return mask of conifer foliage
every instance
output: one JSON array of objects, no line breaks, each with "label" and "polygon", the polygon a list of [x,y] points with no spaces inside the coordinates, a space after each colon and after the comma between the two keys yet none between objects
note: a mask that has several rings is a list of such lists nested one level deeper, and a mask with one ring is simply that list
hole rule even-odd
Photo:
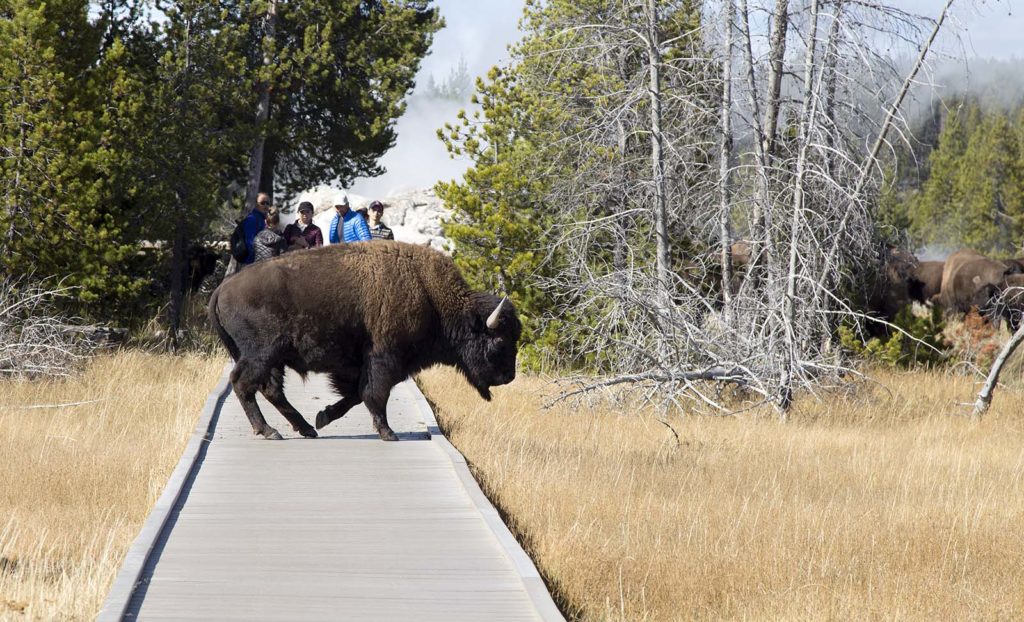
[{"label": "conifer foliage", "polygon": [[1024,237],[1024,108],[1011,112],[994,109],[986,110],[974,101],[954,102],[950,106],[935,146],[928,157],[927,176],[918,189],[909,191],[903,205],[912,239],[917,246],[950,249],[966,247],[998,255],[1014,254],[1020,250],[1020,242]]},{"label": "conifer foliage", "polygon": [[[221,235],[217,215],[246,189],[251,148],[259,139],[268,152],[259,171],[268,190],[274,189],[275,173],[284,194],[301,186],[332,182],[348,184],[354,177],[378,172],[377,159],[394,143],[393,127],[420,62],[442,21],[428,0],[380,0],[313,2],[309,0],[51,0],[47,2],[0,0],[0,273],[13,280],[54,278],[73,289],[74,312],[95,319],[130,323],[150,316],[157,307],[167,307],[172,347],[186,292],[187,251],[194,242]],[[256,114],[262,92],[269,94],[269,114],[262,120]],[[267,31],[269,9],[276,11],[275,29]]]}]

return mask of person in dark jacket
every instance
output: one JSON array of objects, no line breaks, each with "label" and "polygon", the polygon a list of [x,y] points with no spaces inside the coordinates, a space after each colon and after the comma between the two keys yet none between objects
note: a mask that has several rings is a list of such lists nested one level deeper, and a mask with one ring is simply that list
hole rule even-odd
[{"label": "person in dark jacket", "polygon": [[287,249],[287,244],[284,237],[277,230],[280,219],[277,209],[271,207],[266,216],[266,227],[255,236],[253,245],[254,257],[254,263],[264,261],[280,254]]},{"label": "person in dark jacket", "polygon": [[385,205],[380,201],[376,200],[371,202],[368,208],[368,227],[373,240],[395,240],[393,230],[382,223],[382,217]]},{"label": "person in dark jacket", "polygon": [[255,239],[258,233],[265,229],[266,225],[266,215],[268,211],[272,206],[272,202],[270,196],[266,193],[259,193],[257,196],[256,206],[244,219],[241,224],[248,252],[245,260],[240,263],[245,265],[252,264],[255,260]]},{"label": "person in dark jacket", "polygon": [[285,228],[283,236],[288,244],[288,250],[311,248],[323,246],[323,238],[321,229],[312,222],[313,214],[313,204],[305,200],[298,207],[298,220]]}]

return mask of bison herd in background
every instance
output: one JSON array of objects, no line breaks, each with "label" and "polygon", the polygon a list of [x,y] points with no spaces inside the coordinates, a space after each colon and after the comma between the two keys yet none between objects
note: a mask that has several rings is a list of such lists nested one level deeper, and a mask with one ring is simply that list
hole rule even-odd
[{"label": "bison herd in background", "polygon": [[887,253],[884,270],[868,303],[869,313],[891,323],[899,311],[913,302],[942,308],[947,315],[964,314],[974,309],[995,325],[1005,320],[1012,331],[1018,329],[1024,305],[1024,258],[992,258],[972,250],[964,249],[954,252],[944,261],[920,261],[910,253],[891,248]]},{"label": "bison herd in background", "polygon": [[[939,307],[949,316],[968,313],[975,308],[983,318],[996,325],[1005,320],[1012,331],[1017,329],[1024,314],[1024,258],[993,258],[969,249],[962,249],[953,253],[944,261],[922,261],[908,251],[889,246],[882,253],[881,270],[877,277],[868,281],[865,294],[864,308],[866,315],[891,323],[900,311],[915,302],[928,307]],[[743,241],[732,246],[733,265],[742,270],[749,262],[749,246]],[[871,331],[877,335],[885,331],[886,325],[872,321]]]}]

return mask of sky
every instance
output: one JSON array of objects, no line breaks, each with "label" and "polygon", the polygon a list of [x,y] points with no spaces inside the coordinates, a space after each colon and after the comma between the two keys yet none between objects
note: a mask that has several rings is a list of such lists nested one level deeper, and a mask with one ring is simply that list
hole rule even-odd
[{"label": "sky", "polygon": [[[942,41],[944,51],[961,54],[967,58],[986,58],[1002,60],[1009,60],[1013,58],[1024,59],[1024,7],[1024,0],[955,0],[951,12],[951,29]],[[945,3],[943,0],[901,0],[898,6],[908,11],[937,17]],[[960,42],[954,41],[952,34],[960,30]]]},{"label": "sky", "polygon": [[[435,5],[440,9],[447,26],[436,35],[430,54],[424,59],[417,77],[417,89],[425,88],[429,75],[441,82],[461,60],[465,60],[472,77],[485,75],[489,68],[508,59],[507,46],[518,38],[517,24],[523,8],[523,0],[436,0]],[[436,130],[446,122],[454,121],[457,111],[469,104],[441,105],[418,97],[415,89],[410,97],[407,113],[396,123],[397,143],[380,161],[387,171],[382,177],[356,180],[351,192],[370,198],[383,198],[395,193],[432,186],[435,182],[459,177],[468,165],[467,161],[450,159],[442,143],[436,137]],[[955,0],[947,30],[940,39],[938,48],[942,54],[941,62],[955,69],[936,72],[935,81],[949,83],[965,81],[956,90],[971,89],[973,59],[1019,60],[1024,65],[1024,0]],[[895,5],[906,11],[937,17],[946,0],[898,0]],[[991,88],[992,78],[982,78],[981,74],[992,76],[992,70],[981,71],[983,63],[975,63],[979,69],[973,79],[977,82],[989,82],[984,88]],[[1024,74],[1016,86],[1024,94]],[[1004,74],[998,74],[996,80],[1005,80]]]}]

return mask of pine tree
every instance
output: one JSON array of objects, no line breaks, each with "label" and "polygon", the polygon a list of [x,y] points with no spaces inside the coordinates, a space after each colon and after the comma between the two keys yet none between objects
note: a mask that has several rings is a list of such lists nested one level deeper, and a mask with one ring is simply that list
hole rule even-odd
[{"label": "pine tree", "polygon": [[249,32],[244,7],[214,4],[200,0],[175,0],[164,5],[165,20],[160,27],[158,56],[152,59],[151,72],[125,78],[129,92],[144,86],[147,90],[145,100],[135,100],[133,131],[128,149],[137,160],[132,176],[145,182],[135,188],[134,203],[138,212],[145,215],[145,224],[140,228],[149,239],[169,241],[170,259],[168,321],[169,347],[176,348],[185,295],[187,248],[206,231],[224,201],[222,191],[232,177],[241,173],[246,144],[251,140],[252,130],[242,116],[248,96],[245,47]]},{"label": "pine tree", "polygon": [[436,188],[439,197],[455,211],[453,218],[444,224],[444,233],[454,244],[453,258],[462,272],[474,286],[512,297],[524,321],[524,357],[528,364],[537,362],[535,353],[528,345],[545,339],[537,331],[542,314],[550,308],[552,302],[536,286],[536,280],[543,269],[546,252],[542,245],[543,234],[552,221],[543,204],[549,177],[537,173],[536,166],[550,159],[535,123],[544,115],[543,101],[517,84],[516,75],[493,68],[486,81],[480,80],[473,101],[481,106],[471,119],[465,112],[459,114],[459,125],[449,125],[438,133],[453,156],[467,156],[475,163],[461,181],[440,182]]},{"label": "pine tree", "polygon": [[129,296],[139,288],[139,280],[124,270],[124,261],[135,249],[124,237],[124,215],[117,205],[111,204],[98,163],[97,146],[101,138],[97,131],[98,101],[91,90],[96,70],[100,36],[87,20],[89,2],[68,0],[40,3],[21,0],[0,1],[0,86],[8,95],[0,99],[0,230],[3,235],[0,262],[5,272],[15,277],[60,278],[64,285],[74,287],[78,298],[97,316],[110,302]]},{"label": "pine tree", "polygon": [[911,200],[908,211],[912,236],[917,245],[936,245],[949,248],[966,247],[993,254],[1012,254],[1024,236],[1024,171],[1022,157],[1021,128],[1002,112],[986,112],[973,102],[967,102],[948,116],[939,134],[937,147],[930,154],[928,164],[929,175],[917,196]]},{"label": "pine tree", "polygon": [[[263,24],[253,30],[248,49],[248,62],[259,90],[268,95],[268,120],[258,128],[263,142],[260,171],[249,171],[261,179],[250,181],[250,186],[258,185],[260,190],[287,196],[321,182],[339,181],[344,186],[357,177],[381,174],[378,159],[395,143],[394,123],[404,110],[406,94],[411,90],[421,58],[427,53],[434,33],[443,25],[438,13],[427,0],[342,0],[281,2],[266,0],[249,3],[250,22]],[[255,98],[250,109],[257,110]]]}]

